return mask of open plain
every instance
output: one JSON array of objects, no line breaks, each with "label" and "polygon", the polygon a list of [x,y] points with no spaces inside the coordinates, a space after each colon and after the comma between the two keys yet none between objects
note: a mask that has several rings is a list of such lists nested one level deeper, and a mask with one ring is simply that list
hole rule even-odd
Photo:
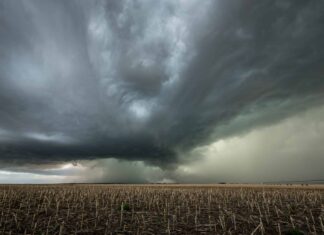
[{"label": "open plain", "polygon": [[0,234],[161,234],[320,234],[324,234],[323,222],[324,218],[324,187],[319,185],[244,185],[224,184],[220,185],[168,184],[136,185],[73,184],[66,184],[62,185],[0,185]]}]

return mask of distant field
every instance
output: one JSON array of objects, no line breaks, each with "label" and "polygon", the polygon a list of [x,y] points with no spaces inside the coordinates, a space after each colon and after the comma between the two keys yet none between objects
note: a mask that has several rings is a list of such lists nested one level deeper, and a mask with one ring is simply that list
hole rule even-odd
[{"label": "distant field", "polygon": [[122,234],[263,234],[324,234],[324,187],[320,185],[230,185],[226,184],[218,185],[180,185],[176,184],[146,185],[128,185],[68,184],[66,185],[0,185],[0,234]]}]

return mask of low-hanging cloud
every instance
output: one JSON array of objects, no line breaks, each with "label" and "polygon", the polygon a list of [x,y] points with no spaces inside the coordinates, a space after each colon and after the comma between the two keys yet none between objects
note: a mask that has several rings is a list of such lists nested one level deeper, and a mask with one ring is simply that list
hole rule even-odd
[{"label": "low-hanging cloud", "polygon": [[306,109],[322,104],[324,89],[323,71],[324,51],[322,47],[324,14],[324,3],[320,1],[267,0],[263,1],[147,1],[7,1],[0,2],[0,159],[4,162],[37,164],[100,158],[113,158],[138,161],[160,166],[176,164],[180,161],[178,154],[213,141],[275,122]]}]

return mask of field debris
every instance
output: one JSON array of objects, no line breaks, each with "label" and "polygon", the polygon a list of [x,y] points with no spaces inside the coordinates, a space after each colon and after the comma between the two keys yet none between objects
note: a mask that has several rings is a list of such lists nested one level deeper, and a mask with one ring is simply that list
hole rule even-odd
[{"label": "field debris", "polygon": [[324,191],[322,187],[301,186],[297,187],[293,186],[213,185],[158,185],[120,185],[80,184],[68,185],[0,185],[0,234],[57,234],[61,235],[66,234],[324,234]]}]

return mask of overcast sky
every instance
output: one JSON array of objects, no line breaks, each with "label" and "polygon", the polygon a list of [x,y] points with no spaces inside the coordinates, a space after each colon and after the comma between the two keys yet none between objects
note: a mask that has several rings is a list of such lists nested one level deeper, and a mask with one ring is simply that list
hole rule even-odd
[{"label": "overcast sky", "polygon": [[324,179],[324,48],[324,2],[297,0],[165,0],[161,1],[151,0],[68,0],[47,1],[43,0],[2,0],[0,4],[0,183],[107,182],[258,182]]}]

